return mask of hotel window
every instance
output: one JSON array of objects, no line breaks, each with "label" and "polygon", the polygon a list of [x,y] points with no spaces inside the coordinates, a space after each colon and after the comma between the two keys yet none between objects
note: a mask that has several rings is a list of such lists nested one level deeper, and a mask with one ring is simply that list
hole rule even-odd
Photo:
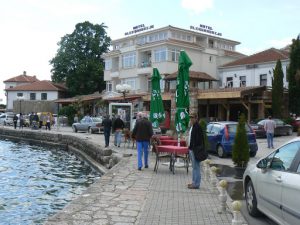
[{"label": "hotel window", "polygon": [[246,76],[240,76],[240,87],[246,87]]},{"label": "hotel window", "polygon": [[135,60],[136,56],[135,53],[131,53],[123,55],[123,68],[130,68],[135,67],[135,62],[136,58]]},{"label": "hotel window", "polygon": [[179,57],[180,53],[180,50],[178,49],[171,49],[171,61],[176,62],[178,62]]},{"label": "hotel window", "polygon": [[47,93],[41,93],[41,100],[47,100]]},{"label": "hotel window", "polygon": [[209,40],[209,47],[212,48],[214,47],[214,41],[213,40]]},{"label": "hotel window", "polygon": [[135,90],[136,88],[136,83],[135,79],[126,79],[121,83],[124,84],[124,83],[130,85],[131,89],[131,90]]},{"label": "hotel window", "polygon": [[17,93],[17,97],[23,97],[23,93]]},{"label": "hotel window", "polygon": [[112,82],[111,81],[107,81],[106,84],[106,91],[112,91]]},{"label": "hotel window", "polygon": [[147,84],[148,88],[148,92],[151,92],[152,90],[152,84],[151,79],[152,78],[148,79],[148,83]]},{"label": "hotel window", "polygon": [[160,49],[154,50],[154,61],[157,62],[163,62],[167,60],[167,50],[166,48],[162,48]]},{"label": "hotel window", "polygon": [[260,77],[260,86],[267,86],[267,74],[261,74]]},{"label": "hotel window", "polygon": [[226,87],[233,87],[233,78],[231,77],[227,77],[226,80]]},{"label": "hotel window", "polygon": [[107,59],[106,61],[105,59],[105,70],[111,70],[112,68],[112,60],[111,59]]},{"label": "hotel window", "polygon": [[30,100],[36,100],[36,93],[30,93]]}]

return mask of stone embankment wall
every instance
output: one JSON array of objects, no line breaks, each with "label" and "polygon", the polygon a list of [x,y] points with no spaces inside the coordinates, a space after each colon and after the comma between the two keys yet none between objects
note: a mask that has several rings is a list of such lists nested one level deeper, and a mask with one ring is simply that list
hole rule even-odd
[{"label": "stone embankment wall", "polygon": [[93,143],[85,139],[78,137],[70,135],[61,134],[57,133],[43,132],[28,130],[14,130],[10,129],[0,128],[0,137],[4,138],[22,140],[22,139],[34,142],[34,143],[39,144],[61,145],[66,147],[66,150],[69,150],[79,155],[90,163],[94,167],[102,172],[100,173],[105,173],[107,169],[109,169],[119,162],[120,158],[119,156],[113,154],[111,149],[105,149],[100,146]]}]

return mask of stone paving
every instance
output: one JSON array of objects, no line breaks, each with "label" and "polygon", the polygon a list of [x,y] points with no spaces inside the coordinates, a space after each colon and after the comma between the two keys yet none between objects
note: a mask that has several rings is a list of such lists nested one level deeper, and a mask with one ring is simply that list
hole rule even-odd
[{"label": "stone paving", "polygon": [[[188,175],[185,169],[176,167],[174,176],[169,170],[167,166],[160,164],[157,174],[153,170],[155,159],[155,154],[149,153],[150,164],[148,169],[137,170],[136,150],[114,147],[113,150],[119,153],[126,153],[123,155],[133,155],[130,157],[125,157],[115,166],[100,178],[97,182],[93,184],[80,196],[55,215],[49,218],[45,224],[50,225],[99,225],[103,224],[108,225],[157,225],[161,224],[180,225],[207,224],[211,225],[228,224],[232,224],[232,214],[229,207],[225,213],[219,214],[218,211],[219,204],[218,195],[213,192],[211,184],[210,184],[202,178],[200,190],[193,190],[187,189],[187,185],[191,180],[191,168]],[[104,139],[103,135],[79,133],[73,135],[85,137],[87,141],[93,142],[103,146]],[[65,128],[58,131],[52,130],[49,132],[71,133],[71,128]]]}]

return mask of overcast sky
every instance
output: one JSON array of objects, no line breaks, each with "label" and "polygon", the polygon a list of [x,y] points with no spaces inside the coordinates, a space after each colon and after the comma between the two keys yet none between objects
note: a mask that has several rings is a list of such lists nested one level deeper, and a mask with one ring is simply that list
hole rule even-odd
[{"label": "overcast sky", "polygon": [[300,0],[253,0],[249,1],[233,0],[8,0],[0,0],[0,23],[1,27],[0,44],[0,98],[5,104],[4,87],[3,80],[22,74],[26,70],[28,75],[36,75],[39,80],[50,79],[51,75],[49,62],[55,55],[58,48],[57,44],[62,36],[72,33],[77,23],[88,21],[95,24],[104,23],[107,27],[107,33],[113,39],[124,37],[124,33],[131,30],[133,26],[141,24],[152,25],[157,28],[169,25],[189,30],[190,25],[197,26],[203,24],[213,27],[214,30],[222,33],[222,37],[241,42],[237,48],[239,52],[249,55],[272,47],[281,48],[290,43],[300,32],[299,26],[300,22]]}]

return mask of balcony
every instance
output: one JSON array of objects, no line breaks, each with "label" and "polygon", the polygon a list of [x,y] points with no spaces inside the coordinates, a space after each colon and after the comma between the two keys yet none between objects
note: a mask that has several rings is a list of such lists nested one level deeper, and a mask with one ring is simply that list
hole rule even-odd
[{"label": "balcony", "polygon": [[140,74],[151,74],[152,72],[152,65],[150,61],[147,61],[139,63],[137,73]]},{"label": "balcony", "polygon": [[115,72],[111,72],[110,75],[112,78],[118,78],[119,76],[119,71],[113,71]]}]

